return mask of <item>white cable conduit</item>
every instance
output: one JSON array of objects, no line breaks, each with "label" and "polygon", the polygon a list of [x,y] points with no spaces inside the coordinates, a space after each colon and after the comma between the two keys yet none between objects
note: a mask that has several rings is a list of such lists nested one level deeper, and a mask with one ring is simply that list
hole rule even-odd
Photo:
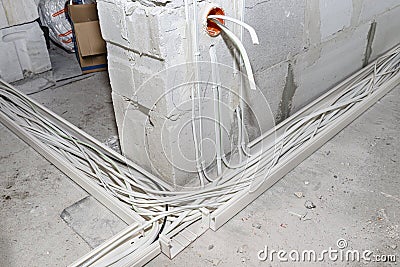
[{"label": "white cable conduit", "polygon": [[[148,246],[156,240],[159,232],[159,225],[155,223],[153,223],[152,227],[146,234],[146,238],[142,238],[140,239],[118,255],[116,255],[110,259],[102,260],[98,263],[95,265],[99,267],[104,267],[112,265],[141,247],[145,247]],[[86,264],[82,266],[90,266],[90,264]]]},{"label": "white cable conduit", "polygon": [[[350,88],[343,89],[342,93],[328,106],[298,119],[286,127],[284,131],[277,139],[276,143],[279,148],[279,153],[274,153],[275,144],[269,144],[260,151],[257,155],[250,158],[245,166],[228,172],[218,178],[212,183],[208,184],[202,189],[194,191],[192,190],[174,191],[163,185],[165,183],[156,177],[151,177],[132,176],[131,167],[136,173],[140,168],[134,165],[128,167],[116,157],[105,154],[91,144],[79,140],[64,129],[41,114],[42,107],[14,89],[7,86],[0,86],[0,113],[2,120],[6,118],[25,130],[24,134],[32,136],[65,158],[65,164],[70,164],[94,179],[111,194],[147,217],[149,221],[142,225],[139,231],[156,223],[160,224],[165,217],[169,217],[168,222],[174,222],[176,218],[186,224],[198,219],[199,208],[204,207],[212,210],[228,201],[238,193],[259,186],[260,179],[265,172],[266,168],[278,168],[280,161],[299,149],[321,133],[325,128],[362,102],[370,97],[376,89],[383,85],[398,74],[400,65],[399,46],[377,60],[374,64],[363,70],[362,75],[356,77]],[[146,238],[153,239],[152,235],[146,233]],[[80,130],[69,126],[70,130],[76,130],[78,134]],[[164,210],[168,203],[170,210]],[[360,76],[366,81],[362,83]],[[132,188],[125,185],[126,181]],[[103,251],[101,255],[107,254]]]}]

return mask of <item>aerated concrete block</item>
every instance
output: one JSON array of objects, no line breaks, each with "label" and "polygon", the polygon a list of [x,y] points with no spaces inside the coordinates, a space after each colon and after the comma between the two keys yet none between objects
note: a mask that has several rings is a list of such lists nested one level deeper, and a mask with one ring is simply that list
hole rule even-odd
[{"label": "aerated concrete block", "polygon": [[295,55],[301,52],[305,45],[304,41],[305,1],[286,1],[278,0],[264,1],[253,0],[246,1],[245,14],[244,18],[246,23],[255,28],[260,40],[260,45],[253,45],[247,32],[244,33],[244,43],[250,58],[255,72],[261,71],[287,59],[288,55]]},{"label": "aerated concrete block", "polygon": [[[132,102],[127,98],[113,92],[112,95],[115,115],[118,129],[121,148],[125,156],[130,159],[141,164],[145,168],[150,171],[152,170],[150,161],[147,153],[138,153],[135,151],[141,151],[146,152],[145,139],[146,124],[148,117],[147,115],[134,107]],[[136,155],[133,159],[131,155]]]},{"label": "aerated concrete block", "polygon": [[[115,45],[111,43],[107,43],[109,71],[110,80],[113,91],[123,96],[131,98],[134,95],[139,91],[145,91],[140,88],[148,85],[147,81],[151,82],[150,80],[154,77],[159,77],[158,73],[165,69],[165,62],[161,60],[149,57],[143,56],[119,46]],[[146,91],[149,94],[157,92],[163,92],[163,87],[156,87]]]},{"label": "aerated concrete block", "polygon": [[371,56],[370,61],[376,59],[380,55],[391,48],[400,43],[400,5],[382,14],[375,18],[376,25],[376,29],[375,34],[372,41],[372,52]]},{"label": "aerated concrete block", "polygon": [[343,1],[339,2],[335,0],[319,0],[320,11],[321,29],[321,34],[322,40],[326,40],[336,33],[350,26],[353,10],[353,6],[352,1]]},{"label": "aerated concrete block", "polygon": [[17,81],[33,74],[41,73],[51,69],[51,64],[43,33],[37,22],[31,22],[31,23],[5,28],[0,30],[0,77],[9,82]]},{"label": "aerated concrete block", "polygon": [[[360,22],[362,23],[367,22],[373,19],[381,14],[386,12],[396,7],[400,6],[400,2],[397,0],[391,0],[379,1],[379,2],[375,0],[364,0],[363,3],[360,18]],[[392,25],[396,25],[395,23],[391,23]]]},{"label": "aerated concrete block", "polygon": [[27,23],[31,22],[35,20],[39,17],[37,9],[37,5],[34,0],[25,0],[21,1],[9,0],[0,0],[0,29],[8,27]]}]

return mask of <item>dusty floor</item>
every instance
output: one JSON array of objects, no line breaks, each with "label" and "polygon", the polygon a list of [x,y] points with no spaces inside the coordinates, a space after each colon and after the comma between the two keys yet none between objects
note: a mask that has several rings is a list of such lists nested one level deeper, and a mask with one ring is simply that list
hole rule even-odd
[{"label": "dusty floor", "polygon": [[[396,261],[400,261],[400,109],[400,85],[333,139],[326,144],[215,233],[210,230],[172,261],[162,255],[150,262],[148,266],[278,266],[278,262],[260,262],[256,254],[267,245],[269,249],[299,250],[312,249],[318,252],[331,247],[336,250],[336,241],[341,238],[346,240],[350,249],[371,250],[378,254],[398,255]],[[88,219],[90,227],[82,227],[82,216],[96,204],[82,205],[88,195],[68,178],[6,128],[0,124],[0,266],[65,266],[86,253],[101,239],[107,238],[113,233],[99,234],[99,230],[114,224],[122,228],[121,223],[103,209],[99,207],[100,220],[92,216]],[[85,76],[72,83],[65,83],[64,77],[59,77],[55,87],[39,90],[37,81],[19,82],[16,86],[49,108],[102,141],[116,134],[107,74],[103,72]],[[327,261],[322,264],[364,266],[364,263],[334,263]],[[307,209],[304,204],[309,200],[315,204],[315,208]],[[370,263],[369,266],[382,266],[377,263]]]}]

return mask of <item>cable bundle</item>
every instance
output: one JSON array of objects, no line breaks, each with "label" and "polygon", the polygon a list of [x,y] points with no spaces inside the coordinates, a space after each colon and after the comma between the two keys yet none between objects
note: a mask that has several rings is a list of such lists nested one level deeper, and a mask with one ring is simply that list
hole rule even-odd
[{"label": "cable bundle", "polygon": [[[370,96],[378,88],[383,85],[399,73],[400,63],[400,46],[397,47],[368,67],[359,75],[346,84],[340,94],[324,107],[309,113],[289,124],[273,143],[263,144],[259,151],[251,151],[250,156],[243,162],[236,166],[224,169],[222,174],[210,182],[199,188],[184,188],[180,190],[175,190],[163,180],[142,171],[132,163],[118,159],[104,153],[88,142],[84,142],[41,113],[38,105],[26,96],[8,86],[0,85],[0,110],[1,114],[22,128],[25,132],[45,145],[52,151],[65,159],[65,163],[75,168],[89,179],[93,180],[108,193],[146,219],[147,223],[141,226],[138,230],[151,228],[144,238],[119,254],[112,258],[111,263],[116,262],[126,255],[155,241],[160,233],[171,237],[189,225],[201,218],[200,208],[216,209],[234,197],[236,193],[246,191],[253,192],[268,179],[268,174],[284,160],[310,142],[334,122]],[[92,262],[97,258],[92,258]]]}]

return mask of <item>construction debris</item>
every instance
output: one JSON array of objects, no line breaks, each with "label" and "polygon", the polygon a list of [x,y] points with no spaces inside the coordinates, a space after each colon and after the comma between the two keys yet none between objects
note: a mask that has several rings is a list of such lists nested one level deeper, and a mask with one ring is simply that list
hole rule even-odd
[{"label": "construction debris", "polygon": [[316,206],[312,201],[308,200],[307,200],[304,205],[307,209],[312,209],[316,208]]},{"label": "construction debris", "polygon": [[304,196],[302,192],[301,192],[294,192],[294,195],[299,198],[305,197]]}]

